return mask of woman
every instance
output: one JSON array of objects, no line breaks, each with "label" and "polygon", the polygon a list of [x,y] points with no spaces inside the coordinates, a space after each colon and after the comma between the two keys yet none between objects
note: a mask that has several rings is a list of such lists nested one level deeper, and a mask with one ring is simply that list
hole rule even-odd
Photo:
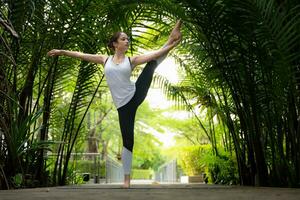
[{"label": "woman", "polygon": [[[124,172],[124,188],[130,188],[130,177],[132,158],[132,154],[134,139],[134,121],[136,112],[138,107],[144,100],[146,96],[152,80],[155,68],[161,63],[171,49],[178,45],[181,39],[180,26],[181,28],[181,21],[179,20],[172,31],[167,42],[163,48],[148,54],[133,56],[132,58],[126,57],[125,54],[129,47],[129,40],[127,35],[123,32],[118,32],[113,35],[109,43],[109,47],[114,51],[114,56],[99,55],[87,54],[78,52],[54,49],[48,52],[48,56],[67,56],[81,59],[86,61],[104,65],[104,71],[106,78],[113,100],[118,112],[120,128],[121,130],[123,142],[122,161]],[[145,67],[135,83],[130,81],[131,73],[135,66],[146,63],[147,63]]]}]

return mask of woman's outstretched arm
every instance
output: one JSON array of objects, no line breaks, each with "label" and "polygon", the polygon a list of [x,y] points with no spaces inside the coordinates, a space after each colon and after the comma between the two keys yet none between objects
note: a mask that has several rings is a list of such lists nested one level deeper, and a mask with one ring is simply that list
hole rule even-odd
[{"label": "woman's outstretched arm", "polygon": [[94,63],[100,64],[104,64],[104,63],[108,56],[103,55],[91,54],[84,53],[75,51],[61,50],[55,49],[53,49],[46,54],[49,56],[66,56],[74,58],[78,58],[82,60]]},{"label": "woman's outstretched arm", "polygon": [[132,57],[132,65],[134,66],[138,65],[143,64],[152,60],[156,60],[167,55],[169,51],[179,44],[179,43],[181,39],[181,34],[180,29],[182,24],[181,20],[178,20],[175,26],[170,34],[169,38],[166,44],[160,49],[156,51],[152,52],[148,54],[140,55]]}]

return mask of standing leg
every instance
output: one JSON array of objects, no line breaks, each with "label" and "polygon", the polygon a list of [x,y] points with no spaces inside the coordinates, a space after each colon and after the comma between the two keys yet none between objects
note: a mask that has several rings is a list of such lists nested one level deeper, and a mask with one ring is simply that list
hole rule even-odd
[{"label": "standing leg", "polygon": [[119,121],[121,131],[122,135],[123,144],[122,157],[122,161],[124,172],[124,187],[128,188],[130,185],[130,177],[132,161],[132,155],[134,140],[134,123],[136,111],[135,106],[134,108],[130,102],[129,103],[122,107],[118,109]]},{"label": "standing leg", "polygon": [[124,187],[127,188],[130,186],[130,176],[132,161],[132,154],[134,142],[134,123],[137,107],[142,103],[146,96],[151,83],[155,68],[157,67],[157,61],[152,61],[147,63],[146,67],[143,70],[136,83],[136,90],[135,94],[131,100],[125,105],[118,109],[119,123],[122,135],[123,144],[122,157],[122,161],[124,172]]},{"label": "standing leg", "polygon": [[166,57],[164,57],[158,61],[152,61],[148,62],[139,77],[136,83],[136,90],[135,94],[131,100],[125,105],[118,109],[119,121],[123,141],[122,160],[123,167],[124,171],[124,187],[128,188],[130,185],[130,176],[132,161],[132,154],[134,142],[134,122],[137,108],[144,100],[147,94],[149,88],[151,84],[154,72],[157,66],[157,63],[162,61]]}]

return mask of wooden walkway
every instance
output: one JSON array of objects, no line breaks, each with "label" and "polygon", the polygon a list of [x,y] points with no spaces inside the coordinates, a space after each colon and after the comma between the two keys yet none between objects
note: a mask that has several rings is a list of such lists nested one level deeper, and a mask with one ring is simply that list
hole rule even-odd
[{"label": "wooden walkway", "polygon": [[77,200],[194,200],[198,199],[209,200],[277,200],[300,200],[300,189],[290,188],[275,188],[228,186],[210,185],[200,184],[138,184],[134,185],[129,189],[122,189],[120,185],[107,185],[101,184],[95,185],[68,186],[62,187],[44,188],[26,189],[3,191],[5,190],[0,191],[0,199],[3,200]]}]

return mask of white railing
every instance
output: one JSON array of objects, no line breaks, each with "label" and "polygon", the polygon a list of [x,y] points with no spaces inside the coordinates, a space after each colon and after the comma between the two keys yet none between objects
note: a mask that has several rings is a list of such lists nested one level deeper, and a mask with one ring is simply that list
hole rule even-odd
[{"label": "white railing", "polygon": [[[71,183],[76,184],[76,182],[75,177],[79,175],[80,176],[82,175],[83,177],[88,176],[88,182],[91,183],[119,183],[123,181],[124,177],[123,173],[123,169],[121,163],[117,161],[110,156],[109,155],[105,156],[105,160],[101,159],[101,153],[71,153],[70,161],[69,163],[70,167],[73,167],[73,174],[71,177]],[[90,168],[83,171],[79,170],[78,166],[79,162],[79,160],[87,160],[91,161],[91,162],[88,168]],[[57,156],[57,154],[49,153],[46,155],[53,158]],[[105,172],[101,177],[101,171],[103,172],[104,169],[100,169],[102,168],[100,167],[105,168]],[[104,161],[104,165],[100,165],[100,160],[102,164],[103,160]]]},{"label": "white railing", "polygon": [[157,171],[155,173],[155,181],[162,182],[178,182],[177,175],[177,162],[176,160],[172,160],[171,162],[166,163],[159,167]]},{"label": "white railing", "polygon": [[105,169],[106,167],[106,183],[119,183],[123,181],[124,177],[123,169],[121,164],[120,163],[109,156],[106,156]]}]

